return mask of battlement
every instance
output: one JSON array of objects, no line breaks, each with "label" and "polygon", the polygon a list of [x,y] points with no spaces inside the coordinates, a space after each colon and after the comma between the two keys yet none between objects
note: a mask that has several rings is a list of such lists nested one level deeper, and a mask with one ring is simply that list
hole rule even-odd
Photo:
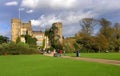
[{"label": "battlement", "polygon": [[62,23],[61,22],[60,22],[53,23],[53,26],[55,26],[59,28],[62,28]]},{"label": "battlement", "polygon": [[11,21],[11,23],[21,23],[21,19],[19,19],[13,18]]}]

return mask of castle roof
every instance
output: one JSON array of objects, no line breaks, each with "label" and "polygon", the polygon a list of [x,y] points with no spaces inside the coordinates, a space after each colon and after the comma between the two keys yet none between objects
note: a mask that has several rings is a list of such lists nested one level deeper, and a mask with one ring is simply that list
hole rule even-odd
[{"label": "castle roof", "polygon": [[35,34],[44,34],[44,32],[40,31],[32,31],[34,35]]}]

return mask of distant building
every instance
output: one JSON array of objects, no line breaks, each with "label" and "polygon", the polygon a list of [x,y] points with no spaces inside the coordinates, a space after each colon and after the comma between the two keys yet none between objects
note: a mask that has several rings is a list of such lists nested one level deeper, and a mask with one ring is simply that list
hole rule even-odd
[{"label": "distant building", "polygon": [[[42,46],[44,41],[45,45],[45,48],[49,48],[50,47],[49,42],[49,40],[47,36],[45,36],[45,33],[41,31],[32,31],[32,28],[31,21],[27,22],[29,23],[21,23],[23,22],[19,19],[17,19],[13,18],[11,21],[12,29],[11,27],[12,31],[11,29],[12,33],[12,37],[11,37],[13,42],[16,42],[17,38],[20,37],[20,40],[25,43],[25,39],[23,35],[26,35],[27,34],[37,39],[37,46]],[[58,27],[58,31],[54,33],[56,33],[56,35],[58,35],[61,37],[59,39],[61,43],[63,43],[62,30],[62,23],[58,22],[55,23],[54,22],[52,26],[54,26]]]}]

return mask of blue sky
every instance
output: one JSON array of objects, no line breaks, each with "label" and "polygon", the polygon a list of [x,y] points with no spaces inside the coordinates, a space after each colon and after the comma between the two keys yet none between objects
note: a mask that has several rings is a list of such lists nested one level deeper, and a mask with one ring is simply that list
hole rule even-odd
[{"label": "blue sky", "polygon": [[[103,17],[113,22],[113,23],[118,22],[120,22],[120,0],[0,0],[0,35],[2,35],[10,37],[11,35],[11,19],[14,18],[18,18],[19,16],[19,10],[20,12],[20,16],[23,22],[28,22],[30,19],[32,22],[33,31],[34,30],[45,30],[45,28],[50,27],[51,27],[52,23],[57,22],[62,22],[63,24],[63,34],[65,37],[74,35],[74,34],[80,30],[79,20],[86,17],[90,17],[98,19],[103,18]],[[96,29],[97,31],[97,28]]]}]

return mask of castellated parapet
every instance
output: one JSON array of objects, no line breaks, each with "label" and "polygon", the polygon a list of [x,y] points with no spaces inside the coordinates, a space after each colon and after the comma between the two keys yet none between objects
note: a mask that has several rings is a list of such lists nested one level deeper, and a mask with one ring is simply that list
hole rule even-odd
[{"label": "castellated parapet", "polygon": [[31,37],[32,35],[32,30],[31,21],[27,22],[29,23],[22,23],[21,26],[21,35],[27,34],[25,33],[27,32]]}]

